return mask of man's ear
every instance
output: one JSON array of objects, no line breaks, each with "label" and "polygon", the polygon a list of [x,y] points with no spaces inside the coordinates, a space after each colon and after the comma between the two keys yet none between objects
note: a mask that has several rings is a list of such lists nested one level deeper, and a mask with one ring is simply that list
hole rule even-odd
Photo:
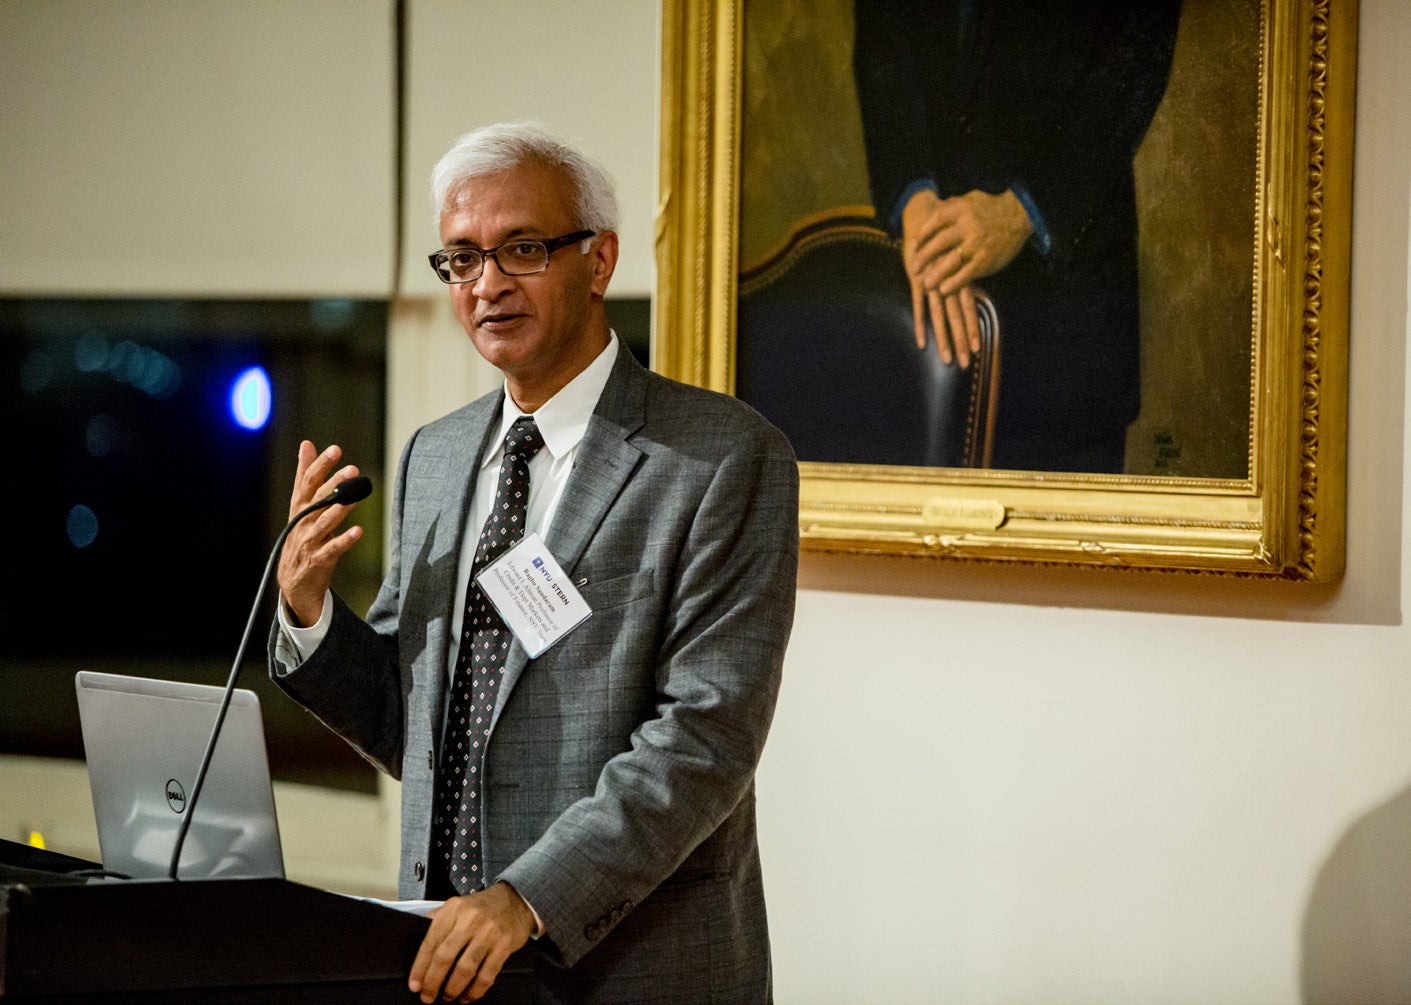
[{"label": "man's ear", "polygon": [[604,297],[615,268],[619,253],[619,241],[617,233],[613,231],[603,231],[593,239],[593,245],[590,251],[592,258],[592,291],[596,296]]}]

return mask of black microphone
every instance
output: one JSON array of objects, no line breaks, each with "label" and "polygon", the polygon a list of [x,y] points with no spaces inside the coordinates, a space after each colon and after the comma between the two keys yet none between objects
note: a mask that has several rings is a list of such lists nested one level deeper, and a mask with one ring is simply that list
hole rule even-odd
[{"label": "black microphone", "polygon": [[313,510],[334,504],[349,504],[357,502],[368,497],[373,489],[370,477],[360,475],[340,482],[331,493],[294,518],[291,522],[290,527],[305,515]]},{"label": "black microphone", "polygon": [[366,498],[372,491],[371,479],[362,475],[343,480],[326,496],[316,501],[294,515],[277,537],[261,579],[212,730],[179,828],[170,863],[169,878],[177,879],[180,858],[197,803],[234,691],[247,647],[257,619],[261,602],[288,535],[301,520],[317,511],[336,504],[351,504]]}]

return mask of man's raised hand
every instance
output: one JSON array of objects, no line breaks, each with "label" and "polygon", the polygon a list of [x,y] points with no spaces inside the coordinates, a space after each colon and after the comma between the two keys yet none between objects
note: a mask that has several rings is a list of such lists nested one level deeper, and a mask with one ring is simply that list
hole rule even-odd
[{"label": "man's raised hand", "polygon": [[[323,601],[338,560],[362,537],[362,528],[356,526],[337,532],[353,505],[336,504],[306,518],[291,530],[280,558],[277,577],[283,602],[297,624],[307,627],[317,622],[322,612]],[[341,447],[331,445],[320,453],[308,440],[301,442],[289,513],[291,518],[305,507],[330,493],[343,481],[360,473],[352,464],[333,472],[342,455]]]}]

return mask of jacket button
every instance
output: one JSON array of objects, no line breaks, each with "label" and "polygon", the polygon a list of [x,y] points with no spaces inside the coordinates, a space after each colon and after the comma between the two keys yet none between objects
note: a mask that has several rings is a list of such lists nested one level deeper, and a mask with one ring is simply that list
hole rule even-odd
[{"label": "jacket button", "polygon": [[434,771],[435,766],[434,763],[434,751],[428,749],[428,770]]},{"label": "jacket button", "polygon": [[602,931],[599,922],[594,922],[585,927],[584,932],[584,937],[589,941],[596,941],[601,937]]},{"label": "jacket button", "polygon": [[425,867],[423,863],[417,860],[414,865],[414,874],[415,878],[419,883],[425,879]]}]

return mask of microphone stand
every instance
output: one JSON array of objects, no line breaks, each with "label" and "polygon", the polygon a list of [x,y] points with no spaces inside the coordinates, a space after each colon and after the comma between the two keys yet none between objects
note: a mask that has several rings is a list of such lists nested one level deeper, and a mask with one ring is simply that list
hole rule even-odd
[{"label": "microphone stand", "polygon": [[181,855],[194,813],[233,694],[246,652],[259,612],[260,605],[289,533],[303,519],[314,512],[335,504],[357,502],[371,493],[371,480],[364,475],[342,481],[328,496],[311,504],[296,514],[286,525],[277,538],[265,567],[219,708],[178,832],[169,867],[169,879],[178,879],[178,869]]}]

